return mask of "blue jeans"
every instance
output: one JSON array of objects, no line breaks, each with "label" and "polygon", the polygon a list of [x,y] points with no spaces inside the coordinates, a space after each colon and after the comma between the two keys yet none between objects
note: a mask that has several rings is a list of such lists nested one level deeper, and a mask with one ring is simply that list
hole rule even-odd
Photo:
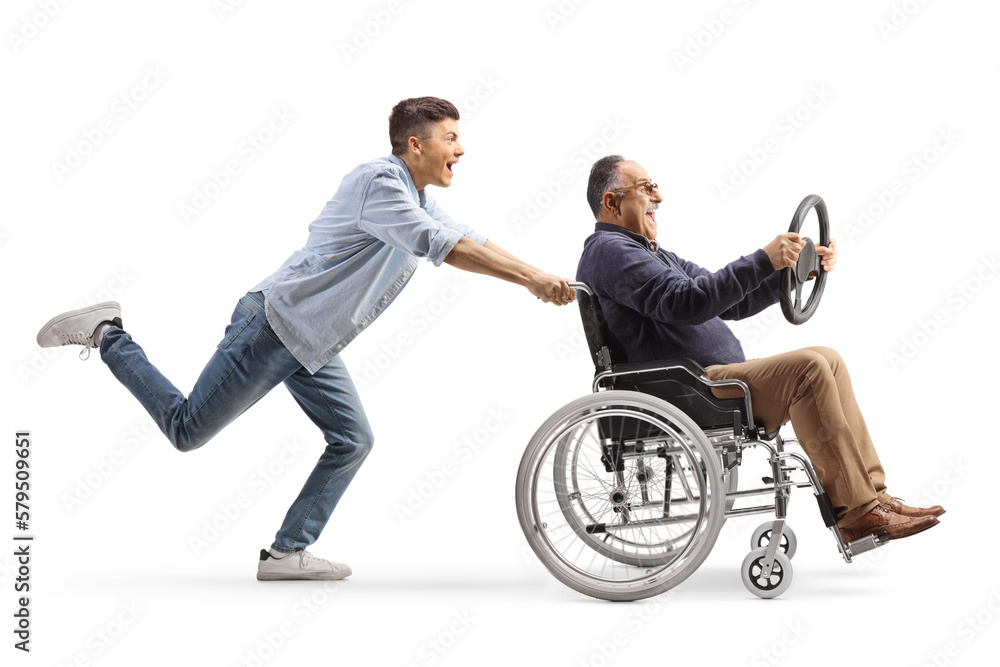
[{"label": "blue jeans", "polygon": [[282,381],[303,410],[324,434],[327,447],[286,515],[271,547],[281,552],[295,552],[315,543],[345,490],[372,447],[373,437],[353,381],[339,356],[311,376],[278,339],[266,320],[263,294],[254,291],[239,300],[223,338],[187,398],[150,363],[141,347],[124,330],[114,327],[106,332],[101,344],[101,357],[118,379],[135,396],[176,449],[186,452],[200,447]]}]

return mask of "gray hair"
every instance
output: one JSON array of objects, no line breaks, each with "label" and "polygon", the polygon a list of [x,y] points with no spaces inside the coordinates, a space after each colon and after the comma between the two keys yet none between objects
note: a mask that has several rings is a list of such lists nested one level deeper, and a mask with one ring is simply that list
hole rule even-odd
[{"label": "gray hair", "polygon": [[603,195],[608,192],[622,188],[624,183],[617,163],[627,161],[620,155],[610,155],[601,158],[594,163],[591,169],[587,189],[587,199],[595,217],[599,217],[601,212]]}]

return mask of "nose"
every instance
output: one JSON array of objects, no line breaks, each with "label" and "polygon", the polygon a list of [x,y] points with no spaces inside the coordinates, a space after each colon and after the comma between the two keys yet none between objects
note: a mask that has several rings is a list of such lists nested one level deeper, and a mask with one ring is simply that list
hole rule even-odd
[{"label": "nose", "polygon": [[456,140],[455,145],[455,152],[454,154],[459,157],[463,155],[464,155],[464,149],[460,143]]}]

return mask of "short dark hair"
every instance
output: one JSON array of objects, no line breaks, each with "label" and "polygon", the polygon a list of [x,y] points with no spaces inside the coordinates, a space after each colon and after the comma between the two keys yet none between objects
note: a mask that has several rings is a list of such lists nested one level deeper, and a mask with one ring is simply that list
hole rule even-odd
[{"label": "short dark hair", "polygon": [[448,118],[459,120],[459,113],[455,105],[446,100],[434,97],[421,97],[402,100],[393,107],[389,117],[389,134],[393,155],[401,155],[405,153],[408,144],[408,140],[412,135],[422,139],[427,139],[428,126]]},{"label": "short dark hair", "polygon": [[593,165],[590,172],[587,191],[587,199],[595,217],[599,217],[602,207],[602,201],[604,193],[623,187],[623,181],[617,163],[624,162],[625,158],[620,155],[610,155],[599,159]]}]

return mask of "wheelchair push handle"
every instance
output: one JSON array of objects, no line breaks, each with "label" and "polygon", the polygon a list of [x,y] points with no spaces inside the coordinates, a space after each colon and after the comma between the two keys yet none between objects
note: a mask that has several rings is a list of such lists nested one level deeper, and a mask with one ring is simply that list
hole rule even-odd
[{"label": "wheelchair push handle", "polygon": [[593,290],[589,286],[582,282],[572,281],[568,281],[567,283],[570,288],[575,290],[579,290],[585,292],[589,296],[594,296]]}]

